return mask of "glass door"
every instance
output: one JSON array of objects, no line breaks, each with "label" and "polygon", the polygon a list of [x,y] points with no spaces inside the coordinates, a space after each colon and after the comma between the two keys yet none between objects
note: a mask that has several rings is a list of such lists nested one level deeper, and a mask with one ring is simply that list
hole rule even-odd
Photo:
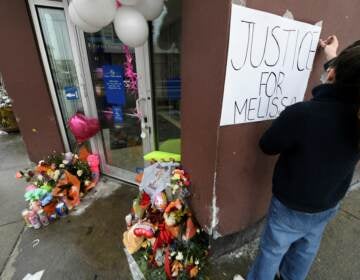
[{"label": "glass door", "polygon": [[[130,182],[134,182],[135,174],[144,168],[144,162],[143,157],[145,153],[149,152],[153,149],[152,128],[152,114],[150,89],[148,65],[148,55],[146,55],[146,48],[130,49],[126,52],[126,47],[117,37],[112,24],[95,33],[84,33],[78,30],[79,41],[82,45],[81,50],[88,87],[89,101],[94,116],[97,116],[101,124],[101,132],[96,139],[96,143],[101,159],[103,173]],[[125,73],[130,62],[133,69],[138,75],[138,89],[131,88],[129,79]]]},{"label": "glass door", "polygon": [[152,71],[153,90],[155,114],[156,142],[157,149],[161,151],[181,154],[181,107],[181,73],[180,69],[181,55],[181,29],[182,19],[181,15],[182,7],[182,0],[169,0],[165,2],[165,8],[161,16],[152,22],[151,43]]},{"label": "glass door", "polygon": [[[101,124],[101,133],[90,140],[91,150],[99,154],[103,173],[130,182],[135,182],[135,174],[144,167],[143,155],[154,149],[152,109],[148,46],[125,51],[125,47],[115,34],[112,24],[95,33],[84,33],[73,25],[69,20],[68,5],[70,1],[28,0],[29,5],[49,86],[66,150],[76,150],[76,141],[66,127],[67,120],[78,111],[82,111],[88,116],[97,117]],[[136,90],[129,87],[129,80],[125,74],[125,63],[130,63],[133,68],[138,75],[138,86]]]},{"label": "glass door", "polygon": [[77,148],[76,140],[69,130],[66,125],[67,121],[78,111],[83,112],[82,93],[79,84],[77,68],[73,52],[73,45],[71,39],[63,4],[63,2],[42,0],[29,0],[29,6],[33,21],[39,47],[52,99],[54,108],[56,112],[58,124],[61,132],[65,149],[73,151]]}]

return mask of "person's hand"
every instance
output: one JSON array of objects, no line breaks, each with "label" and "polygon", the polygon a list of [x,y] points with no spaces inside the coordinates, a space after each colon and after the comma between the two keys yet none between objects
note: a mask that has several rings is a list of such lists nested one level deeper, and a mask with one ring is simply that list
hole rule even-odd
[{"label": "person's hand", "polygon": [[335,58],[337,55],[337,51],[339,46],[339,42],[336,36],[334,35],[330,36],[326,39],[327,40],[320,39],[319,44],[320,42],[320,46],[324,49],[325,56],[326,54],[326,59],[329,60]]}]

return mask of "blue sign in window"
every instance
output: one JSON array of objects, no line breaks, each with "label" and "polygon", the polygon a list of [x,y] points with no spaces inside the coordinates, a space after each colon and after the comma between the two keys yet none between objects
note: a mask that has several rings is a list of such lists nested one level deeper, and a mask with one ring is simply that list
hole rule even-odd
[{"label": "blue sign in window", "polygon": [[122,109],[120,106],[114,106],[112,107],[113,115],[113,119],[115,124],[122,124],[124,120],[123,118],[123,114]]},{"label": "blue sign in window", "polygon": [[114,105],[125,105],[125,99],[124,76],[124,71],[122,66],[118,65],[103,65],[103,76],[104,86],[106,98],[107,103]]},{"label": "blue sign in window", "polygon": [[74,86],[65,86],[64,89],[64,93],[67,100],[75,100],[79,99],[79,95],[78,88]]}]

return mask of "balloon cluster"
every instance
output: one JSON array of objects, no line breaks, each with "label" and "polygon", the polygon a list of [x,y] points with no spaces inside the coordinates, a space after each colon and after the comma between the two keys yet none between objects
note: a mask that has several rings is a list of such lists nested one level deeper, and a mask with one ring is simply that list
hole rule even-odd
[{"label": "balloon cluster", "polygon": [[131,47],[138,47],[143,45],[148,39],[149,31],[147,20],[151,21],[157,18],[161,13],[164,7],[164,0],[72,0],[69,6],[69,14],[72,22],[85,32],[92,33],[97,32],[112,22],[114,22],[115,31],[120,40],[125,44]]}]

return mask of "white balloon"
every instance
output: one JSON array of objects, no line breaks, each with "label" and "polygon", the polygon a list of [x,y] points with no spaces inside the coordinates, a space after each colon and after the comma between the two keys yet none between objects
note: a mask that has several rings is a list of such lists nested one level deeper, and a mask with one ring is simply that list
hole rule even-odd
[{"label": "white balloon", "polygon": [[131,47],[138,47],[143,45],[147,41],[149,33],[148,25],[146,20],[142,14],[134,8],[126,6],[123,6],[118,9],[114,22],[115,31],[120,40],[125,44]]},{"label": "white balloon", "polygon": [[160,16],[162,11],[164,7],[164,0],[139,0],[137,4],[135,6],[136,9],[142,13],[147,20],[151,21],[155,19]]},{"label": "white balloon", "polygon": [[81,19],[77,13],[77,12],[73,4],[73,2],[71,2],[69,6],[69,13],[70,19],[72,22],[74,24],[79,27],[79,28],[85,32],[92,33],[97,32],[102,28],[98,27],[95,27],[88,24]]},{"label": "white balloon", "polygon": [[106,26],[111,23],[114,19],[116,12],[116,0],[73,0],[72,2],[77,13],[82,20],[86,23],[91,26],[102,28]]},{"label": "white balloon", "polygon": [[127,6],[131,6],[135,5],[140,1],[138,0],[119,0],[119,2],[123,5]]}]

